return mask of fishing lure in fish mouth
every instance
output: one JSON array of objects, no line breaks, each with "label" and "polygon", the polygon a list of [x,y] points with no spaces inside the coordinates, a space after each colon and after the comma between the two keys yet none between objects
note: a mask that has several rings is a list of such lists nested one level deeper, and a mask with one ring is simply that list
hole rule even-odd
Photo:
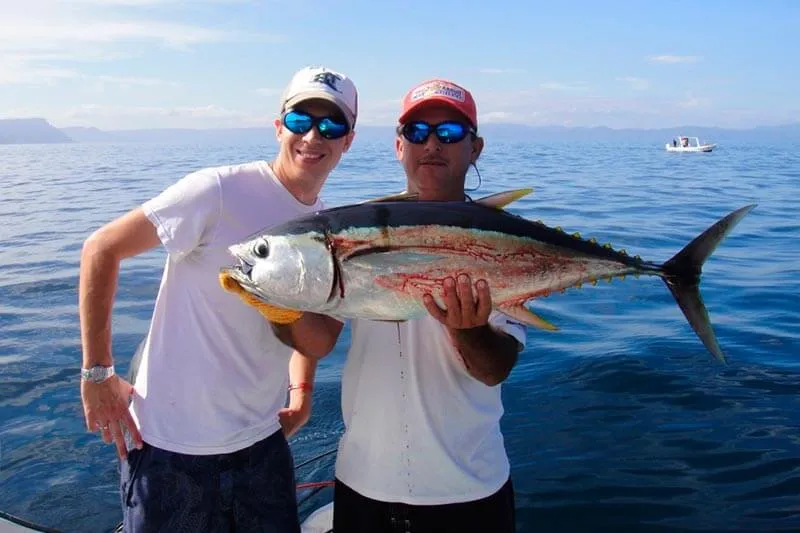
[{"label": "fishing lure in fish mouth", "polygon": [[420,317],[427,313],[421,298],[429,292],[442,307],[443,281],[464,272],[473,280],[485,279],[491,288],[493,308],[525,324],[551,331],[558,328],[526,307],[527,302],[588,283],[640,275],[661,277],[694,331],[714,357],[725,362],[699,291],[702,266],[721,241],[756,205],[739,208],[716,222],[663,264],[651,262],[604,244],[508,212],[503,207],[532,192],[530,188],[503,192],[473,201],[447,202],[415,201],[396,196],[328,209],[297,218],[262,231],[229,248],[239,264],[221,269],[220,281],[226,290],[246,294],[249,305],[265,304],[285,309],[316,312],[346,318],[400,321]]}]

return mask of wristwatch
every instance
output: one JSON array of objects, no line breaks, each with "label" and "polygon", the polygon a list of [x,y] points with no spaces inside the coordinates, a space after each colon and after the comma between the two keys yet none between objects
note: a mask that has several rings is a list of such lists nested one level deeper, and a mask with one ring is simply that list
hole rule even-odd
[{"label": "wristwatch", "polygon": [[108,366],[96,365],[88,369],[84,368],[81,369],[81,380],[93,383],[100,383],[115,375],[114,365]]}]

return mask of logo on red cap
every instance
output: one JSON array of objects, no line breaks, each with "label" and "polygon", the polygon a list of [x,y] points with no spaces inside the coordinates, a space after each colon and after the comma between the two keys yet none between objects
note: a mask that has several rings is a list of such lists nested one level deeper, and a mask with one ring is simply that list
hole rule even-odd
[{"label": "logo on red cap", "polygon": [[410,97],[411,102],[431,97],[436,96],[452,99],[462,103],[466,102],[466,97],[465,90],[454,85],[441,81],[435,81],[423,85],[413,90]]}]

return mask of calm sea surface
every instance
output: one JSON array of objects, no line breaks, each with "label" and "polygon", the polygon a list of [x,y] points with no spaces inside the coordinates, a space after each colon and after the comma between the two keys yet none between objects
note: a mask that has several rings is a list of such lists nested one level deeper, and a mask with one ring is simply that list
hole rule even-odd
[{"label": "calm sea surface", "polygon": [[[701,289],[729,365],[714,362],[689,326],[662,282],[655,278],[615,280],[533,302],[532,307],[562,329],[556,333],[530,330],[527,349],[503,389],[506,409],[503,425],[517,493],[519,532],[800,531],[800,216],[800,145],[722,145],[712,154],[673,154],[656,145],[514,143],[489,139],[479,164],[484,184],[472,197],[532,185],[536,192],[509,207],[512,211],[605,242],[652,260],[665,260],[720,217],[745,204],[759,204],[722,243],[705,267]],[[186,173],[199,167],[272,157],[274,146],[80,144],[60,145],[0,146],[0,510],[69,532],[106,532],[120,521],[115,452],[95,435],[85,432],[77,376],[80,354],[77,296],[78,263],[82,241],[96,227],[154,195]],[[113,347],[119,371],[126,372],[132,354],[146,331],[165,256],[161,248],[123,263],[113,322]],[[322,192],[329,205],[339,205],[402,190],[405,181],[388,143],[357,141]],[[321,366],[312,420],[291,442],[299,464],[333,448],[342,431],[338,381],[348,334]],[[299,468],[299,482],[331,479],[333,455]]]}]

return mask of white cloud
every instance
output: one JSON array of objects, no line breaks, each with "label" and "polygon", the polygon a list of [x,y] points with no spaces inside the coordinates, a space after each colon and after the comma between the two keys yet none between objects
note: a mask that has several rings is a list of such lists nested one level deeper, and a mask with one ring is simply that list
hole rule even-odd
[{"label": "white cloud", "polygon": [[[256,34],[241,32],[231,32],[176,23],[144,20],[76,20],[0,20],[0,51],[23,53],[50,51],[59,51],[63,55],[67,54],[66,48],[89,44],[126,43],[148,41],[179,48],[183,48],[197,44],[227,41],[249,41],[278,42],[282,38],[266,34]],[[83,54],[78,54],[76,58],[81,58]]]},{"label": "white cloud", "polygon": [[364,99],[359,102],[359,123],[363,125],[396,125],[400,110],[402,96],[398,96],[395,98],[388,98],[376,100],[368,100]]},{"label": "white cloud", "polygon": [[[91,126],[106,130],[167,127],[168,128],[201,128],[267,126],[274,120],[274,115],[266,112],[261,113],[248,110],[234,109],[213,104],[198,106],[134,106],[83,104],[58,113],[52,113],[47,116],[56,127],[79,126]],[[17,116],[42,116],[29,113],[25,115],[18,113]]]},{"label": "white cloud", "polygon": [[651,62],[658,63],[672,64],[681,63],[691,63],[703,61],[703,57],[699,56],[691,56],[669,55],[658,55],[656,56],[651,56],[647,59]]},{"label": "white cloud", "polygon": [[[785,123],[789,116],[784,113],[779,117],[765,116],[752,110],[728,110],[714,106],[712,101],[687,94],[684,98],[671,101],[660,101],[643,93],[641,97],[631,98],[572,96],[549,91],[528,89],[524,91],[500,91],[478,92],[475,96],[479,106],[481,123],[514,123],[534,126],[557,125],[582,127],[605,126],[613,128],[654,128],[680,124],[697,123],[727,127],[742,127],[766,122]],[[47,116],[56,127],[75,126],[94,126],[105,130],[161,127],[186,128],[269,126],[276,117],[272,100],[264,100],[257,110],[213,104],[193,106],[149,106],[81,105],[66,111],[54,109],[45,115],[22,108],[2,112],[4,117]],[[399,108],[399,99],[363,100],[358,123],[363,126],[391,126],[395,124]]]},{"label": "white cloud", "polygon": [[176,87],[180,85],[175,82],[155,78],[139,77],[131,77],[109,76],[103,75],[101,76],[85,76],[85,78],[91,80],[104,84],[112,84],[126,86],[133,86],[148,87],[163,86]]},{"label": "white cloud", "polygon": [[[155,6],[178,5],[186,5],[186,0],[69,0],[69,4],[76,6],[113,7],[134,7]],[[224,4],[253,3],[254,0],[192,0],[191,4]],[[28,0],[27,4],[33,4],[45,7],[57,8],[67,3],[65,0]]]},{"label": "white cloud", "polygon": [[282,93],[282,89],[270,88],[258,88],[254,90],[259,95],[267,97],[278,97]]},{"label": "white cloud", "polygon": [[[4,0],[0,3],[0,66],[12,66],[0,73],[0,84],[50,83],[77,75],[74,65],[64,66],[65,62],[98,62],[125,57],[135,57],[141,54],[141,45],[148,44],[180,50],[188,50],[197,45],[227,42],[281,42],[283,37],[263,32],[225,30],[156,18],[157,11],[142,9],[146,6],[178,4],[178,0],[72,0],[68,2],[52,0],[27,0],[23,2]],[[209,0],[209,3],[226,3],[226,0]]]},{"label": "white cloud", "polygon": [[689,94],[684,99],[677,102],[677,106],[682,108],[689,109],[705,107],[709,107],[710,101],[708,98],[695,97]]},{"label": "white cloud", "polygon": [[478,72],[485,74],[507,74],[522,73],[526,71],[524,69],[516,68],[481,68]]},{"label": "white cloud", "polygon": [[557,91],[583,91],[589,88],[588,84],[585,82],[562,82],[552,81],[539,84],[539,88]]},{"label": "white cloud", "polygon": [[481,113],[478,118],[479,123],[507,123],[520,120],[517,114],[505,111],[491,111],[493,112]]},{"label": "white cloud", "polygon": [[129,117],[143,116],[152,117],[173,117],[199,119],[205,119],[209,118],[216,119],[244,119],[249,115],[241,111],[232,110],[213,105],[189,107],[130,106],[122,106],[87,104],[72,108],[65,113],[64,118],[71,119],[83,119]]},{"label": "white cloud", "polygon": [[644,91],[650,89],[650,83],[648,80],[641,78],[629,76],[624,77],[618,77],[617,81],[623,82],[628,84],[631,89],[638,91]]},{"label": "white cloud", "polygon": [[66,79],[73,79],[79,77],[79,73],[73,69],[51,66],[32,64],[14,57],[5,57],[0,54],[0,85],[19,84],[39,85],[40,84],[49,84]]}]

